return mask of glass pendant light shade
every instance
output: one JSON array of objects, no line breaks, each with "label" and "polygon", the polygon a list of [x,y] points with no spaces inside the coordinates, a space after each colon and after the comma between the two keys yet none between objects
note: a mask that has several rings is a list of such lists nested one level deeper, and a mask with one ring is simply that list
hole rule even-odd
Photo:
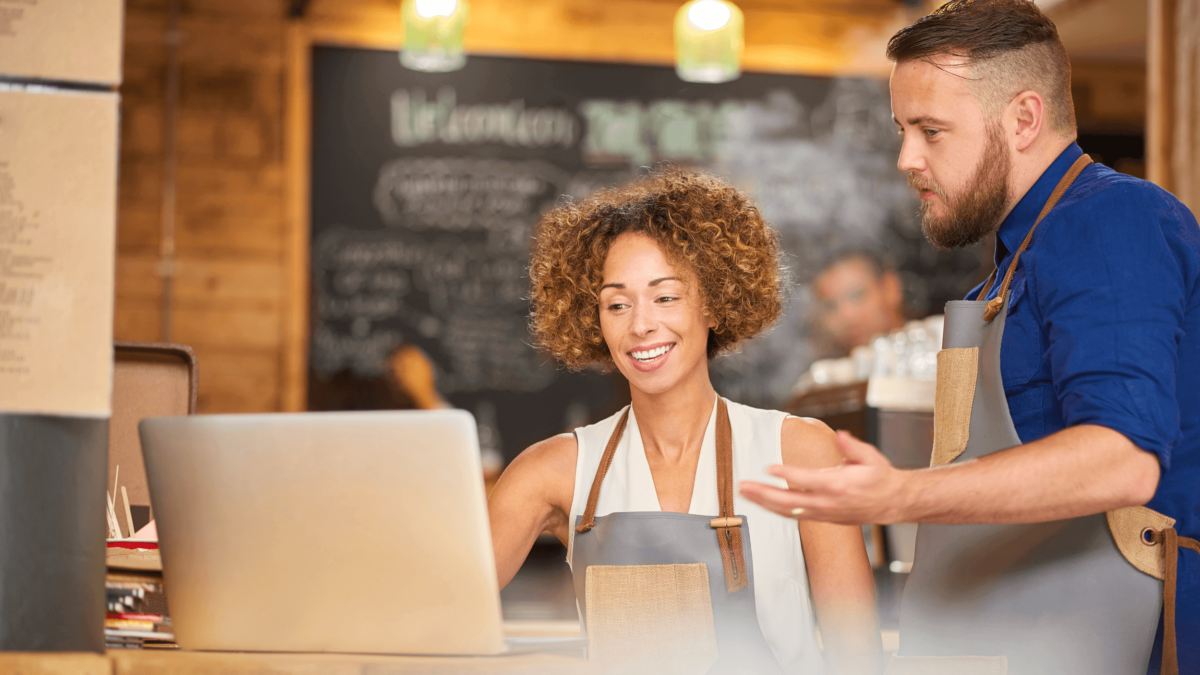
[{"label": "glass pendant light shade", "polygon": [[675,20],[675,34],[677,73],[684,81],[714,83],[735,80],[740,74],[740,66],[744,43],[744,19],[741,10],[734,4],[725,0],[690,0],[678,10]]},{"label": "glass pendant light shade", "polygon": [[400,56],[401,65],[414,70],[429,72],[443,72],[457,70],[465,66],[466,58],[463,45],[463,36],[468,14],[468,0],[403,0],[401,7],[401,17],[404,30],[404,43]]}]

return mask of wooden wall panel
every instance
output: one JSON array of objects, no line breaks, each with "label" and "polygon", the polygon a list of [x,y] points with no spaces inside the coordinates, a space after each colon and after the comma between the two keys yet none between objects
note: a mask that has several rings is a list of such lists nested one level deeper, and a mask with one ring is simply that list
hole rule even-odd
[{"label": "wooden wall panel", "polygon": [[1072,91],[1076,109],[1076,116],[1081,126],[1109,126],[1119,128],[1143,129],[1146,122],[1147,86],[1145,65],[1138,63],[1118,63],[1074,60],[1072,64]]},{"label": "wooden wall panel", "polygon": [[[286,3],[282,0],[184,0],[180,17],[180,81],[177,135],[176,263],[170,340],[193,346],[200,360],[200,412],[276,411],[280,406],[281,322],[288,295],[283,282],[287,264],[284,255],[282,121]],[[117,339],[160,340],[162,279],[159,265],[163,194],[168,7],[167,0],[129,0],[126,36],[126,83],[122,86],[123,108],[116,332]]]},{"label": "wooden wall panel", "polygon": [[1148,43],[1148,67],[1149,91],[1148,104],[1147,165],[1149,178],[1174,194],[1194,212],[1200,212],[1200,0],[1151,0]]},{"label": "wooden wall panel", "polygon": [[208,364],[201,378],[202,386],[197,406],[211,413],[258,411],[273,411],[281,409],[281,390],[279,351],[277,347],[265,348],[254,348],[241,345],[234,348],[225,348],[207,344],[197,355],[200,362]]},{"label": "wooden wall panel", "polygon": [[[471,0],[471,19],[464,37],[468,50],[474,53],[663,64],[673,64],[673,18],[682,1],[664,0]],[[787,3],[776,0],[738,0],[745,16],[746,44],[744,62],[747,70],[819,74],[860,74],[885,75],[891,69],[881,47],[895,31],[913,21],[922,12],[905,8],[892,0],[805,0]],[[306,23],[317,41],[399,45],[402,34],[398,16],[399,0],[312,0]]]}]

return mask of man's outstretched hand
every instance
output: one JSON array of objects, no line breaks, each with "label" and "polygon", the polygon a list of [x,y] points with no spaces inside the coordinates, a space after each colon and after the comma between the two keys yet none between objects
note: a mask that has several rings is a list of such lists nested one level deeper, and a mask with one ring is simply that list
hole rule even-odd
[{"label": "man's outstretched hand", "polygon": [[787,480],[788,490],[753,481],[743,481],[738,485],[742,496],[785,517],[843,524],[886,524],[905,521],[905,511],[907,498],[905,472],[894,467],[874,446],[856,439],[846,431],[837,432],[837,446],[846,459],[840,466],[821,469],[806,469],[774,464],[768,468],[769,473]]}]

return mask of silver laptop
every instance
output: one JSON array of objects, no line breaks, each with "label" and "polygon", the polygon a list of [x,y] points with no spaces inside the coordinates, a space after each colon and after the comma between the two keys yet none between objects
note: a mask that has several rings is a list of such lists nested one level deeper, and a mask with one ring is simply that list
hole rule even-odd
[{"label": "silver laptop", "polygon": [[337,652],[411,654],[495,654],[504,650],[499,597],[474,419],[465,411],[451,410],[200,416],[146,419],[139,427],[159,537],[174,633],[181,648],[204,650]]}]

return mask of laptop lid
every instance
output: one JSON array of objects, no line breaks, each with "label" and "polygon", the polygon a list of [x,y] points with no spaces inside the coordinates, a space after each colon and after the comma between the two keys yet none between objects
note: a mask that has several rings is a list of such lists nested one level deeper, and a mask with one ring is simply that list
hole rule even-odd
[{"label": "laptop lid", "polygon": [[170,612],[177,642],[186,649],[428,654],[493,654],[503,650],[500,604],[474,419],[463,410],[194,416],[146,419],[139,426],[152,500],[155,506]]}]

